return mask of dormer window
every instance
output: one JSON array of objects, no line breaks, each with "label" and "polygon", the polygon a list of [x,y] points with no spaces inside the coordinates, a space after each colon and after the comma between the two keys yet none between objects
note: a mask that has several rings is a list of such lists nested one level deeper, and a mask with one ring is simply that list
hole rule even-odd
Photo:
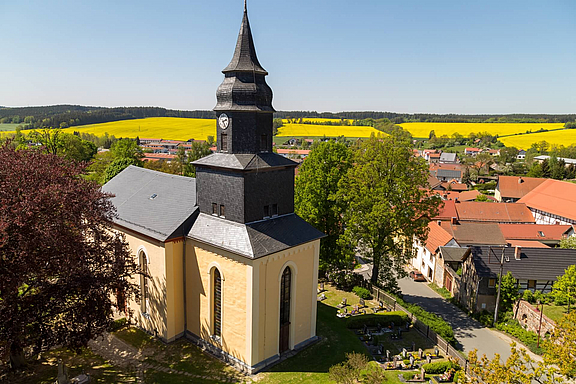
[{"label": "dormer window", "polygon": [[538,231],[539,236],[541,237],[545,237],[544,233],[542,232],[544,231]]},{"label": "dormer window", "polygon": [[265,205],[264,208],[264,214],[263,218],[265,219],[270,217],[270,207],[269,205]]},{"label": "dormer window", "polygon": [[225,217],[225,207],[224,205],[220,205],[220,215],[221,217]]},{"label": "dormer window", "polygon": [[272,217],[277,216],[278,214],[278,206],[277,204],[273,204],[272,207],[272,211],[271,213]]},{"label": "dormer window", "polygon": [[212,215],[216,215],[217,217],[218,213],[218,205],[216,203],[212,203]]}]

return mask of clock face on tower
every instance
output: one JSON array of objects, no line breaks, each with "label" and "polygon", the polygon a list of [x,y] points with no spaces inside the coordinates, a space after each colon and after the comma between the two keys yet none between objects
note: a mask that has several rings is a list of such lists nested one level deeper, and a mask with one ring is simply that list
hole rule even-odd
[{"label": "clock face on tower", "polygon": [[219,116],[218,121],[219,125],[221,129],[227,129],[227,128],[229,124],[229,120],[228,116],[224,113],[223,113]]}]

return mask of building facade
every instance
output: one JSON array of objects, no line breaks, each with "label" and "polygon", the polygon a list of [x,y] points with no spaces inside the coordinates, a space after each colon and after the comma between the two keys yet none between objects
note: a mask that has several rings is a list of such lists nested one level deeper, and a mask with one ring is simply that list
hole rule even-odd
[{"label": "building facade", "polygon": [[166,174],[130,166],[104,186],[103,190],[116,196],[111,199],[117,210],[116,229],[124,233],[143,274],[133,278],[140,287],[140,301],[126,304],[132,309],[135,322],[143,329],[167,342],[185,337],[241,370],[253,373],[279,360],[283,354],[300,349],[317,340],[316,331],[317,283],[320,240],[324,235],[294,214],[294,171],[297,163],[272,152],[272,92],[265,80],[267,73],[258,62],[246,9],[232,60],[223,71],[225,77],[217,92],[217,152],[195,162],[196,179]]}]

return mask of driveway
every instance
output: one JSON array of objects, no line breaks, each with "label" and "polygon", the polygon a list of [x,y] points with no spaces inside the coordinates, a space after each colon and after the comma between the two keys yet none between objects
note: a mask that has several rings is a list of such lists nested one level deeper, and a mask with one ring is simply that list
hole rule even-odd
[{"label": "driveway", "polygon": [[[487,328],[478,322],[468,316],[456,307],[446,301],[438,294],[428,287],[426,282],[415,282],[408,278],[404,278],[397,281],[400,287],[405,301],[417,304],[426,310],[440,316],[452,326],[457,340],[466,354],[470,351],[477,349],[479,357],[486,353],[486,357],[493,358],[495,352],[501,355],[501,359],[507,359],[510,355],[510,347],[511,339],[505,335]],[[536,355],[529,353],[534,358]]]}]

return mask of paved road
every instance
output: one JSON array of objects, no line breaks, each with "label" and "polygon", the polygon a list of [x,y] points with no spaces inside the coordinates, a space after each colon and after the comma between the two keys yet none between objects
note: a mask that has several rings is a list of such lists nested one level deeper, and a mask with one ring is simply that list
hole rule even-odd
[{"label": "paved road", "polygon": [[490,330],[465,314],[453,305],[447,302],[439,295],[427,286],[426,282],[415,282],[408,278],[405,278],[398,281],[400,287],[403,293],[405,301],[417,304],[430,312],[438,314],[446,321],[452,325],[456,338],[461,345],[464,352],[467,353],[477,348],[479,356],[486,354],[489,358],[493,357],[494,353],[499,353],[502,359],[507,359],[510,354],[510,345],[511,340],[506,336],[498,332]]}]

